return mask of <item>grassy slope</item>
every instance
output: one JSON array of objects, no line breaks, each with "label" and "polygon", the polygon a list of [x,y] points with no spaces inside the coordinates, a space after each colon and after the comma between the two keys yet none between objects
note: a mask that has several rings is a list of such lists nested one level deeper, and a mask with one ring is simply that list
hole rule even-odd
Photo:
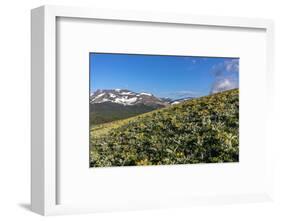
[{"label": "grassy slope", "polygon": [[138,115],[160,108],[159,106],[149,106],[142,104],[125,106],[121,104],[111,103],[112,102],[108,102],[104,103],[90,104],[90,120],[91,125],[94,125],[101,124],[118,120],[124,119]]},{"label": "grassy slope", "polygon": [[91,146],[90,153],[91,165],[96,167],[105,166],[140,165],[184,164],[189,163],[231,162],[238,162],[239,122],[239,91],[237,89],[184,102],[180,104],[172,106],[123,120],[116,121],[91,128]]}]

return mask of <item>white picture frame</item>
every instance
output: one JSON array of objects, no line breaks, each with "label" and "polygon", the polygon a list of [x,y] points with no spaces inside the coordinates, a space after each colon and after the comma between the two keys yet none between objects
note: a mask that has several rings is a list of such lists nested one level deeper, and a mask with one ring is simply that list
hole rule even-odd
[{"label": "white picture frame", "polygon": [[58,86],[56,81],[57,63],[56,56],[57,50],[56,37],[56,22],[58,17],[69,18],[77,18],[113,21],[120,21],[141,22],[158,24],[183,25],[192,25],[206,27],[233,28],[258,29],[265,31],[266,37],[266,74],[266,96],[268,99],[268,109],[265,123],[269,124],[270,120],[270,107],[272,107],[273,83],[273,21],[264,19],[235,18],[229,17],[201,16],[177,14],[158,14],[142,12],[99,10],[86,8],[55,6],[43,6],[32,10],[31,15],[31,43],[32,60],[31,69],[31,78],[32,122],[31,157],[32,161],[31,168],[31,207],[34,212],[44,215],[49,215],[103,211],[152,208],[166,207],[193,204],[231,203],[240,202],[251,202],[272,200],[272,187],[273,183],[272,174],[272,169],[273,165],[271,153],[271,147],[267,142],[266,151],[266,186],[262,192],[254,194],[240,193],[236,194],[232,193],[226,196],[196,196],[193,198],[183,197],[176,202],[165,203],[158,202],[148,203],[146,207],[143,203],[136,203],[131,208],[121,205],[118,207],[109,207],[103,206],[100,208],[93,206],[85,206],[82,202],[77,206],[58,204],[58,191],[57,187],[60,174],[57,170],[58,160],[56,127],[57,129],[57,94]]}]

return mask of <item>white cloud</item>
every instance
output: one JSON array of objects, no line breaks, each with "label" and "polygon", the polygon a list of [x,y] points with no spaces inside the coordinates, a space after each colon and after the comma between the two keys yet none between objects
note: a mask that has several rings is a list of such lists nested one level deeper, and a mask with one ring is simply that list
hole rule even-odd
[{"label": "white cloud", "polygon": [[239,59],[230,59],[216,65],[212,67],[212,73],[214,74],[215,78],[215,79],[212,85],[210,93],[212,94],[236,88],[240,87],[238,81],[239,77]]},{"label": "white cloud", "polygon": [[237,59],[233,59],[229,61],[225,61],[225,67],[226,71],[231,72],[238,72],[239,70],[239,60]]},{"label": "white cloud", "polygon": [[212,94],[224,91],[233,89],[238,88],[239,84],[238,86],[238,80],[230,77],[223,77],[225,78],[218,79],[215,81],[213,85],[211,90],[211,94]]}]

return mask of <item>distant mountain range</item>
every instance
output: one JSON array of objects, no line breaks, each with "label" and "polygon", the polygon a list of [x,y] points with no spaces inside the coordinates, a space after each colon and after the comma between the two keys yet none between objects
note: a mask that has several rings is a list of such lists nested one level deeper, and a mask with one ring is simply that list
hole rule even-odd
[{"label": "distant mountain range", "polygon": [[91,94],[90,99],[90,103],[96,103],[94,104],[109,102],[124,105],[133,105],[142,104],[150,106],[165,106],[169,104],[170,103],[166,101],[156,97],[153,95],[149,93],[138,93],[125,89],[110,89],[108,90],[98,90]]},{"label": "distant mountain range", "polygon": [[193,99],[193,97],[188,97],[174,100],[169,98],[159,98],[150,93],[143,92],[141,93],[134,92],[126,89],[100,89],[90,94],[90,115],[91,124],[99,124],[109,122],[134,116],[144,113],[171,105],[179,103],[186,100]]},{"label": "distant mountain range", "polygon": [[181,103],[181,102],[189,100],[194,99],[194,97],[186,97],[184,98],[176,99],[171,101],[170,104],[172,104],[172,105]]}]

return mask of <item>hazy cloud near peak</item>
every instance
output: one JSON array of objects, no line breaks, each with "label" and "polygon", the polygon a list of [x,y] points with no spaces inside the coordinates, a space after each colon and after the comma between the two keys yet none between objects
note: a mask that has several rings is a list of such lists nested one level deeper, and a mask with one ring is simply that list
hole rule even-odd
[{"label": "hazy cloud near peak", "polygon": [[238,86],[238,81],[230,77],[224,77],[226,78],[222,78],[215,81],[213,85],[211,90],[211,94],[212,94],[224,91],[233,89],[238,88],[239,84]]},{"label": "hazy cloud near peak", "polygon": [[211,91],[210,92],[211,94],[220,92],[236,88],[240,87],[239,86],[239,82],[238,78],[239,70],[239,59],[231,59],[214,66],[212,71],[213,75],[214,73],[215,79],[211,87]]}]

